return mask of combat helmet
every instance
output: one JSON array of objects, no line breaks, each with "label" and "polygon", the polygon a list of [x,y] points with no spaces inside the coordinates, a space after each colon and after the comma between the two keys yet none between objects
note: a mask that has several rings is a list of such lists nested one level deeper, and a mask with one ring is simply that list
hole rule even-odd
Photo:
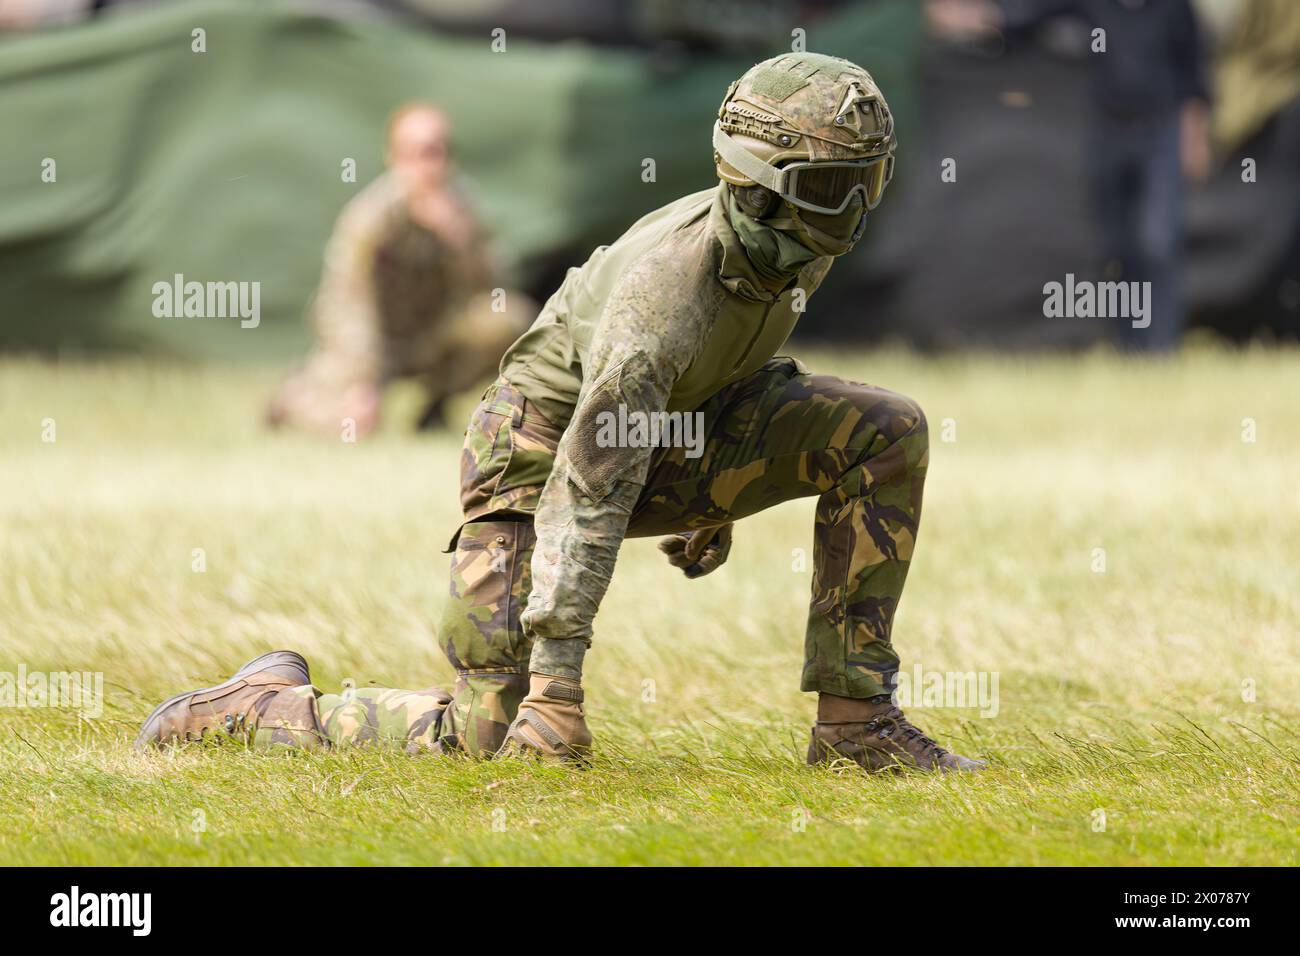
[{"label": "combat helmet", "polygon": [[824,214],[839,214],[857,193],[868,210],[877,206],[893,174],[895,145],[894,121],[883,95],[869,73],[849,60],[813,53],[787,53],[756,64],[728,88],[713,129],[714,159],[718,178],[738,188],[761,186],[797,208]]}]

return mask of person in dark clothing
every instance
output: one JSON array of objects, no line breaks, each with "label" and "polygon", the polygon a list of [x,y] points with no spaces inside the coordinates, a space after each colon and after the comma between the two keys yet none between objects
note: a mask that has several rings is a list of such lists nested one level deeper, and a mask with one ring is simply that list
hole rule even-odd
[{"label": "person in dark clothing", "polygon": [[1106,280],[1151,282],[1150,325],[1141,329],[1122,322],[1118,328],[1121,344],[1134,349],[1169,350],[1177,345],[1184,325],[1181,287],[1184,238],[1184,181],[1203,182],[1209,171],[1208,96],[1199,31],[1189,0],[945,0],[931,4],[930,19],[943,32],[956,33],[998,30],[1008,33],[1021,32],[1052,16],[1071,13],[1091,26],[1093,120],[1089,161],[1095,206],[1100,221]]}]

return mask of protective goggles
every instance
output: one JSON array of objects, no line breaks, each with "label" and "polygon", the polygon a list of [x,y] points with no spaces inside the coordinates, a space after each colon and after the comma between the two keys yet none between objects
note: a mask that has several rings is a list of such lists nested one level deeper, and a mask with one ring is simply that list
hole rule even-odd
[{"label": "protective goggles", "polygon": [[796,161],[781,167],[773,166],[751,153],[733,140],[715,123],[712,143],[722,159],[748,178],[777,194],[799,208],[818,213],[834,215],[844,211],[856,195],[860,195],[867,210],[876,209],[893,174],[894,160],[892,153],[860,159],[835,161]]}]

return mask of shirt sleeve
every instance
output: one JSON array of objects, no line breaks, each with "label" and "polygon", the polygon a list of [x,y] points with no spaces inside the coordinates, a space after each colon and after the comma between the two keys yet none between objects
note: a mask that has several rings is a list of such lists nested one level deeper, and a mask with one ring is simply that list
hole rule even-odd
[{"label": "shirt sleeve", "polygon": [[618,423],[665,411],[673,386],[699,352],[726,291],[700,263],[700,256],[674,255],[671,247],[632,265],[607,300],[584,373],[584,383],[572,418],[559,443],[555,465],[542,493],[535,519],[537,542],[532,561],[532,590],[520,623],[532,638],[591,638],[593,620],[606,591],[634,507],[647,479],[653,448],[621,441]]}]

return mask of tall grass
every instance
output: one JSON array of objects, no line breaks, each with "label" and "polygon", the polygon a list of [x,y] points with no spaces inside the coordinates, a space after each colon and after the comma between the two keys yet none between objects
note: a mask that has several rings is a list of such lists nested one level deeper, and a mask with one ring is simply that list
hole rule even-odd
[{"label": "tall grass", "polygon": [[794,502],[738,524],[731,562],[711,577],[687,582],[645,540],[627,543],[588,658],[587,699],[601,754],[588,772],[358,751],[316,755],[198,749],[141,756],[127,746],[141,718],[162,696],[219,679],[257,652],[284,646],[303,651],[325,690],[348,677],[389,687],[450,682],[432,630],[446,588],[446,541],[456,524],[459,433],[417,436],[405,431],[416,397],[399,389],[383,432],[357,443],[262,432],[257,415],[274,378],[268,370],[137,362],[0,362],[0,673],[78,670],[104,674],[104,714],[92,719],[66,709],[0,707],[0,859],[20,863],[960,863],[1115,864],[1296,863],[1300,837],[1300,708],[1300,353],[1195,349],[1161,363],[1097,353],[1065,358],[924,358],[893,351],[804,355],[813,367],[890,387],[919,399],[930,419],[932,448],[922,530],[894,638],[909,670],[997,674],[997,716],[971,708],[914,708],[913,720],[961,752],[988,757],[993,769],[978,777],[868,778],[854,771],[801,764],[814,701],[797,690],[811,566],[812,501]]}]

